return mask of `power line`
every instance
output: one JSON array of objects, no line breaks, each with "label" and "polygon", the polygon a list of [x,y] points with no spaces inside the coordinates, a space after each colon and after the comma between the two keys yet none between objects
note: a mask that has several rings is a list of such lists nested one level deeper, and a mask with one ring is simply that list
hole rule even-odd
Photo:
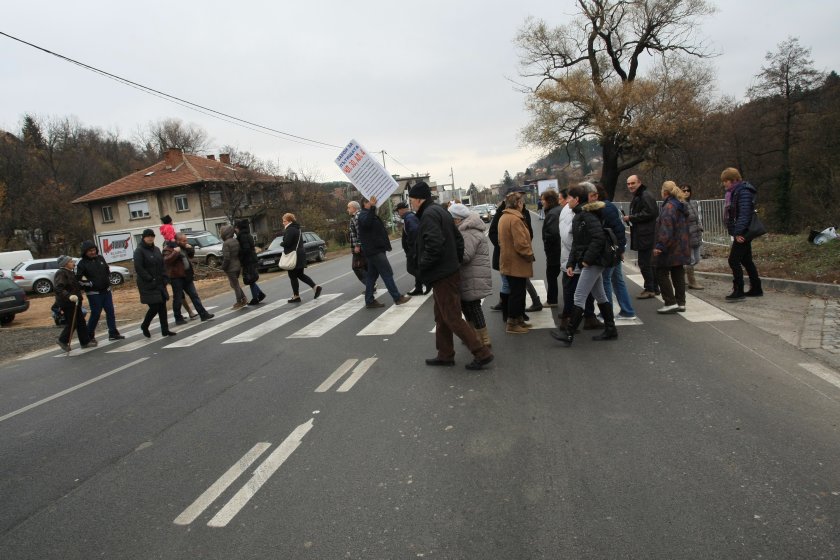
[{"label": "power line", "polygon": [[388,157],[414,175],[419,175],[419,174],[413,171],[391,155],[391,154],[383,150],[383,154],[384,152]]},{"label": "power line", "polygon": [[343,149],[344,147],[300,136],[255,123],[181,98],[152,88],[89,65],[0,31],[0,34],[13,40],[108,78],[141,91],[169,101],[212,117],[250,130],[267,134],[266,130],[274,134],[268,134],[278,138],[297,143],[307,142],[318,147]]}]

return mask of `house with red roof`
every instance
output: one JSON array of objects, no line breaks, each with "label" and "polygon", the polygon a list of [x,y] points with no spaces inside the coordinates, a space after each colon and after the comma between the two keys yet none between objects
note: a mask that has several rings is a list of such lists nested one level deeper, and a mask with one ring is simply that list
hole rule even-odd
[{"label": "house with red roof", "polygon": [[217,235],[222,226],[243,218],[250,219],[252,232],[259,240],[271,240],[271,234],[278,226],[279,216],[267,216],[266,210],[271,206],[266,199],[273,188],[280,186],[284,179],[255,172],[231,162],[229,154],[220,154],[219,158],[186,154],[181,149],[171,148],[164,155],[164,159],[151,166],[121,178],[73,200],[73,204],[83,204],[89,209],[95,231],[95,237],[100,250],[109,262],[128,259],[139,244],[142,231],[148,227],[158,235],[163,216],[171,216],[176,231],[209,231]]}]

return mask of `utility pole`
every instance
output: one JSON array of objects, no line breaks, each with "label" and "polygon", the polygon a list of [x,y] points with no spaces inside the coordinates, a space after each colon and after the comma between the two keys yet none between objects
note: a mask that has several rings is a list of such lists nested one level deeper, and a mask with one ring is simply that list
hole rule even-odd
[{"label": "utility pole", "polygon": [[[391,225],[391,234],[395,233],[394,213],[393,209],[393,205],[392,200],[390,195],[388,199],[389,221]],[[387,169],[385,158],[385,150],[383,149],[381,153],[382,157],[383,168]]]}]

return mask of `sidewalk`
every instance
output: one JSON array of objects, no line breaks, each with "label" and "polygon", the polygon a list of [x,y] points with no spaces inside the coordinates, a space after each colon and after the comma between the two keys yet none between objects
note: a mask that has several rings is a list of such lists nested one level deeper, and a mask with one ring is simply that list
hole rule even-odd
[{"label": "sidewalk", "polygon": [[778,279],[762,279],[764,297],[748,299],[742,302],[730,303],[725,301],[725,297],[732,289],[732,275],[697,271],[697,276],[704,286],[705,290],[688,290],[691,294],[783,340],[808,353],[832,368],[840,369],[840,286]]}]

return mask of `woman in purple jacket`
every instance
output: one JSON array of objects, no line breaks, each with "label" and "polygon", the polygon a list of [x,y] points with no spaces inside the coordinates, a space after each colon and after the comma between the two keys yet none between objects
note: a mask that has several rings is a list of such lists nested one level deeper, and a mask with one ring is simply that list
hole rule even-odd
[{"label": "woman in purple jacket", "polygon": [[655,227],[655,243],[653,251],[656,277],[665,305],[656,311],[665,314],[685,311],[686,300],[685,265],[689,265],[691,257],[689,229],[687,220],[688,212],[684,203],[685,195],[674,181],[665,181],[662,186],[661,193],[663,201]]}]

